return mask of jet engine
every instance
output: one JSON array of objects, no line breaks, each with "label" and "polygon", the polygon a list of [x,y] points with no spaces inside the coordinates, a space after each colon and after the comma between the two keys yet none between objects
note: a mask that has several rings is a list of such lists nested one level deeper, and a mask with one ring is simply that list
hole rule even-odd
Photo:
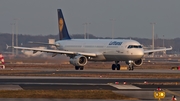
[{"label": "jet engine", "polygon": [[137,67],[142,65],[143,63],[143,59],[138,59],[140,60],[132,61],[126,61],[126,64],[129,65],[131,63],[135,66]]},{"label": "jet engine", "polygon": [[75,57],[70,59],[70,64],[74,65],[75,66],[85,66],[86,65],[88,60],[87,59],[85,56],[75,56]]},{"label": "jet engine", "polygon": [[133,62],[134,66],[141,66],[143,63],[143,59],[138,59],[140,60],[137,60]]}]

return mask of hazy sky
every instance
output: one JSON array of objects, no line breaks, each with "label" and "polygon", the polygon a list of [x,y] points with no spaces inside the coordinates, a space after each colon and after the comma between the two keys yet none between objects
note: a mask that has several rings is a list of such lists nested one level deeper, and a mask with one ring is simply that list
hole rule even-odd
[{"label": "hazy sky", "polygon": [[0,0],[0,32],[5,33],[11,33],[12,28],[11,23],[14,23],[16,21],[13,19],[18,19],[18,29],[20,34],[39,35],[45,35],[52,34],[54,35],[58,33],[57,9],[62,9],[66,22],[67,27],[70,34],[80,34],[84,33],[84,27],[83,23],[90,23],[88,26],[88,32],[96,36],[111,37],[112,35],[112,19],[114,19],[114,37],[129,37],[152,38],[152,27],[151,22],[156,22],[155,29],[155,34],[157,34],[159,38],[162,38],[164,34],[166,38],[173,38],[180,37],[180,0]]}]

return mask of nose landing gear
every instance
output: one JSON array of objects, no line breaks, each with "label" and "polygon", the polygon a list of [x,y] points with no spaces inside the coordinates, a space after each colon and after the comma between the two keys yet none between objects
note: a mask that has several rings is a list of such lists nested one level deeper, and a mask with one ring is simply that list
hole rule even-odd
[{"label": "nose landing gear", "polygon": [[133,72],[134,68],[133,64],[129,64],[129,70],[132,70]]},{"label": "nose landing gear", "polygon": [[128,65],[129,72],[131,69],[133,72],[134,68],[134,61],[130,60],[125,63]]}]

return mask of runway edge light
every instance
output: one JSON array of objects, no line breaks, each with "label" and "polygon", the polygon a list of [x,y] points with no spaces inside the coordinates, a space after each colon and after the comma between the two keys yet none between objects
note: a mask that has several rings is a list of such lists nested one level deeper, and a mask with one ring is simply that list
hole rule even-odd
[{"label": "runway edge light", "polygon": [[176,101],[177,99],[175,96],[175,95],[172,97],[172,101]]},{"label": "runway edge light", "polygon": [[147,84],[147,82],[148,81],[144,80],[144,84]]},{"label": "runway edge light", "polygon": [[124,81],[123,84],[126,85],[126,81]]},{"label": "runway edge light", "polygon": [[157,91],[161,91],[161,88],[159,87],[158,86]]}]

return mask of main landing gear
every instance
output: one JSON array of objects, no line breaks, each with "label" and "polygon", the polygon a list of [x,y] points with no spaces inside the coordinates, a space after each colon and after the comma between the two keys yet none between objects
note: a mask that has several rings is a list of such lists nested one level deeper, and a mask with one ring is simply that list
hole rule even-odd
[{"label": "main landing gear", "polygon": [[84,68],[84,66],[75,66],[75,70],[83,70]]},{"label": "main landing gear", "polygon": [[117,67],[117,70],[120,70],[120,65],[119,63],[118,65],[119,61],[115,61],[115,64],[112,64],[112,70],[115,70]]}]

